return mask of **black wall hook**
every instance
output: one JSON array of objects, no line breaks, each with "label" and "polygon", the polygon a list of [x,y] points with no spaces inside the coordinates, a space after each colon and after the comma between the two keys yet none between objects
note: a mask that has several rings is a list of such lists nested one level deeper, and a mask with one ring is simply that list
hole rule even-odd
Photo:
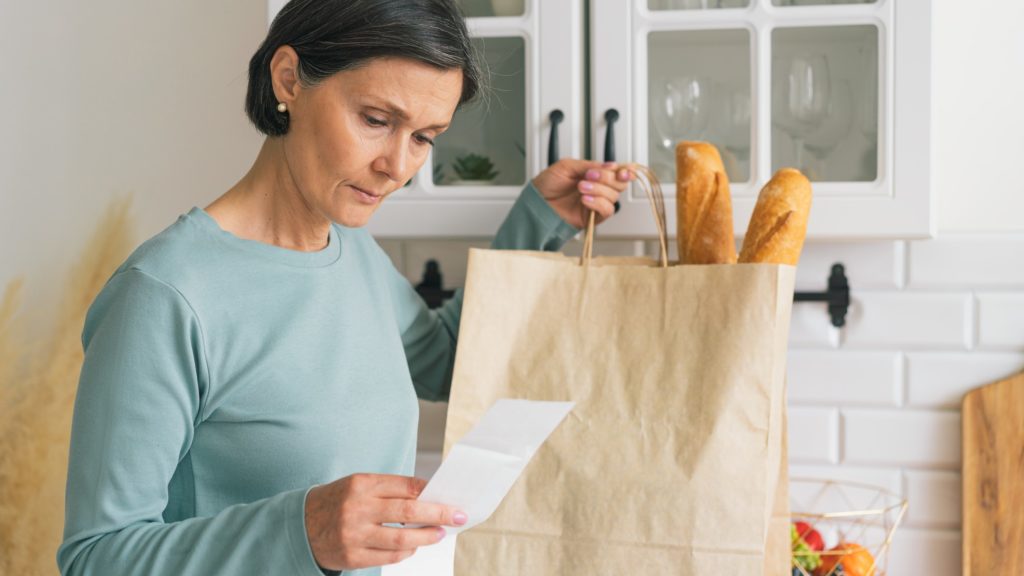
[{"label": "black wall hook", "polygon": [[795,292],[794,297],[794,302],[827,302],[832,325],[836,327],[843,327],[850,304],[850,289],[843,264],[837,263],[832,266],[830,275],[828,279],[828,287],[826,292]]},{"label": "black wall hook", "polygon": [[443,282],[439,264],[436,260],[431,259],[426,262],[423,277],[420,283],[415,286],[415,290],[424,300],[431,309],[437,308],[441,306],[444,300],[451,298],[454,294],[455,290],[448,290],[443,288]]}]

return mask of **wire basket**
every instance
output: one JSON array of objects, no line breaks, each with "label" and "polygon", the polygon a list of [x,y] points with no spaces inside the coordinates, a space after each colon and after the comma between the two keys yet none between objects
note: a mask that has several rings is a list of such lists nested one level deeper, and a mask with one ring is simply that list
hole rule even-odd
[{"label": "wire basket", "polygon": [[[892,539],[907,509],[907,500],[887,490],[866,484],[836,480],[793,478],[790,483],[793,546],[792,561],[792,576],[883,576],[887,574],[887,563]],[[807,524],[810,529],[797,523]]]}]

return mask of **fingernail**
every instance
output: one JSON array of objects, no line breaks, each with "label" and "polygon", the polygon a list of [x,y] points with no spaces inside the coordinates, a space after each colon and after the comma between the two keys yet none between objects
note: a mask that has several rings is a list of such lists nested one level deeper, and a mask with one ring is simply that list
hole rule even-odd
[{"label": "fingernail", "polygon": [[443,528],[439,528],[437,532],[436,541],[440,542],[442,540],[446,537],[447,533],[445,529]]},{"label": "fingernail", "polygon": [[594,169],[586,171],[586,178],[589,180],[599,180],[601,175],[599,171]]},{"label": "fingernail", "polygon": [[630,176],[630,175],[629,171],[624,169],[619,172],[619,179],[622,180],[628,180]]},{"label": "fingernail", "polygon": [[585,202],[589,203],[593,203],[594,201],[594,197],[589,195],[584,195],[583,198]]},{"label": "fingernail", "polygon": [[587,191],[591,191],[594,187],[594,183],[587,181],[581,181],[580,186],[583,190]]},{"label": "fingernail", "polygon": [[464,525],[468,521],[468,517],[465,513],[461,512],[457,512],[453,514],[453,522],[456,526],[460,526]]}]

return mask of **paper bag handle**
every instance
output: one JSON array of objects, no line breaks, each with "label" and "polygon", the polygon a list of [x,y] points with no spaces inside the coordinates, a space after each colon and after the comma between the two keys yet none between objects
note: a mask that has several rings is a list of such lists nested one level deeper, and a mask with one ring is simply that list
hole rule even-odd
[{"label": "paper bag handle", "polygon": [[[668,251],[667,230],[664,201],[664,196],[658,178],[649,167],[637,164],[630,164],[626,167],[637,175],[636,182],[643,188],[649,199],[658,233],[660,252],[660,267],[668,268]],[[590,210],[588,220],[580,262],[580,266],[588,266],[592,256],[593,242],[596,225],[596,212]]]}]

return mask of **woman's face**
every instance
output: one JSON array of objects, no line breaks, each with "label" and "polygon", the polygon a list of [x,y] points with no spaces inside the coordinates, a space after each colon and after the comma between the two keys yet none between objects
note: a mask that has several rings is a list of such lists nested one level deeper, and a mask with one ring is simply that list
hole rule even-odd
[{"label": "woman's face", "polygon": [[371,60],[354,69],[339,72],[312,89],[293,84],[294,99],[287,103],[290,116],[290,130],[284,137],[284,151],[293,182],[309,210],[346,226],[364,226],[386,196],[403,186],[420,168],[427,159],[434,140],[450,123],[462,92],[462,71],[458,69],[441,70],[416,60],[400,58],[380,58]]}]

